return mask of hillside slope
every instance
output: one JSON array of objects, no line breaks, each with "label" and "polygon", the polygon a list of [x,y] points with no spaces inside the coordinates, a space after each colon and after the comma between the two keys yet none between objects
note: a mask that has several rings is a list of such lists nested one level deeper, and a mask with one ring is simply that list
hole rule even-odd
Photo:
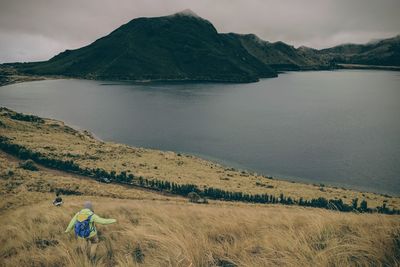
[{"label": "hillside slope", "polygon": [[331,48],[319,50],[320,56],[328,60],[333,61],[337,63],[358,64],[368,65],[387,66],[400,66],[400,35],[395,37],[381,40],[365,44],[347,44],[336,46]]},{"label": "hillside slope", "polygon": [[[400,217],[372,214],[352,214],[308,208],[217,202],[212,201],[207,205],[192,204],[181,198],[171,197],[117,185],[100,183],[61,172],[56,173],[40,166],[38,172],[20,168],[21,161],[0,152],[0,243],[0,266],[227,266],[397,266],[400,262]],[[63,233],[69,221],[87,199],[94,203],[95,212],[101,216],[118,219],[116,225],[98,226],[100,242],[95,260],[91,262],[79,249],[80,245],[72,234]],[[63,192],[64,205],[58,209],[50,204],[56,190]]]},{"label": "hillside slope", "polygon": [[47,75],[61,75],[94,79],[129,80],[184,80],[207,81],[250,82],[262,77],[275,77],[276,73],[270,67],[251,55],[242,47],[238,41],[218,33],[212,24],[206,20],[187,12],[182,12],[169,16],[150,18],[137,18],[118,28],[108,35],[97,40],[91,44],[79,49],[66,51],[45,62],[18,65],[20,71],[32,74]]},{"label": "hillside slope", "polygon": [[[109,177],[116,181],[128,182],[133,180],[141,185],[159,189],[175,190],[175,193],[184,193],[188,190],[194,190],[194,186],[204,192],[213,188],[232,192],[224,197],[219,194],[207,194],[218,199],[237,195],[233,193],[239,193],[242,199],[245,195],[266,194],[275,201],[269,201],[274,203],[279,199],[291,199],[290,203],[321,198],[340,200],[349,205],[357,198],[359,203],[363,200],[367,201],[369,207],[376,208],[384,204],[387,208],[399,210],[400,206],[400,198],[372,193],[362,192],[324,185],[295,183],[261,175],[244,170],[238,170],[189,155],[171,152],[132,147],[125,145],[108,142],[103,142],[94,138],[90,133],[78,131],[67,126],[62,122],[14,112],[5,108],[0,108],[0,146],[6,145],[15,148],[19,146],[18,150],[10,149],[22,157],[29,158],[29,154],[36,154],[36,160],[47,162],[52,166],[60,166],[73,172],[80,172],[89,177]],[[237,201],[240,196],[228,198]],[[257,199],[247,198],[247,201],[253,201]],[[170,183],[167,189],[166,182]]]},{"label": "hillside slope", "polygon": [[330,65],[330,61],[320,57],[317,50],[304,47],[296,48],[283,42],[270,43],[259,38],[253,34],[237,34],[231,33],[230,36],[237,38],[245,49],[253,56],[277,71],[294,70],[310,70],[329,69],[335,67]]}]

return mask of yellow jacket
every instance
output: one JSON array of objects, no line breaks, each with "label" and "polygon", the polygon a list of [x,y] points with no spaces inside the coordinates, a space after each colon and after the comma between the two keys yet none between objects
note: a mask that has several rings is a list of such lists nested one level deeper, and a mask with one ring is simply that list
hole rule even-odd
[{"label": "yellow jacket", "polygon": [[92,216],[89,223],[90,225],[90,233],[89,238],[95,236],[97,233],[95,223],[106,225],[107,224],[111,224],[116,222],[116,220],[114,219],[106,219],[102,218],[95,214],[89,209],[82,209],[80,212],[76,213],[74,217],[71,220],[68,226],[65,231],[67,233],[73,228],[78,219],[81,221],[87,219],[91,214]]}]

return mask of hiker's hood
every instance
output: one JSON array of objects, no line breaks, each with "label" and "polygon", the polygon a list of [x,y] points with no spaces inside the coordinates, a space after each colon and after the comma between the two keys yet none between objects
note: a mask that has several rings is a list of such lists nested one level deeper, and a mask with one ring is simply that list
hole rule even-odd
[{"label": "hiker's hood", "polygon": [[93,214],[93,212],[89,209],[82,209],[79,213],[78,212],[77,219],[80,223],[81,222],[89,218],[89,216]]},{"label": "hiker's hood", "polygon": [[79,214],[88,215],[88,216],[94,213],[92,212],[94,211],[89,210],[91,209],[86,208],[84,209],[82,209],[79,213]]}]

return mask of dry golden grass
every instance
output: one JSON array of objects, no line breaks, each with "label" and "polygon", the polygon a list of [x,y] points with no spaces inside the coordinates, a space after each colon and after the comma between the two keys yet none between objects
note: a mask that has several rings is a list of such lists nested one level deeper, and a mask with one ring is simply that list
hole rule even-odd
[{"label": "dry golden grass", "polygon": [[323,197],[329,199],[340,199],[349,204],[353,198],[367,199],[369,207],[381,206],[384,200],[389,208],[400,209],[400,198],[384,196],[372,193],[366,193],[340,188],[299,183],[294,183],[276,179],[271,179],[252,173],[232,169],[210,161],[205,160],[189,155],[182,155],[172,152],[130,147],[126,145],[105,142],[95,139],[89,132],[80,132],[66,126],[62,122],[48,119],[42,124],[13,120],[6,115],[12,111],[2,110],[0,114],[0,119],[7,127],[0,128],[0,135],[12,138],[12,142],[29,148],[54,158],[66,160],[72,160],[83,167],[101,168],[109,172],[113,170],[118,173],[122,171],[147,178],[155,178],[183,184],[189,183],[197,185],[201,188],[206,186],[218,188],[230,191],[239,191],[252,194],[261,194],[265,193],[277,196],[282,193],[286,196],[296,199],[300,198],[309,199]]},{"label": "dry golden grass", "polygon": [[1,228],[0,233],[0,266],[92,266],[86,255],[81,254],[78,249],[79,243],[71,234],[63,234],[64,229],[75,212],[79,210],[84,200],[89,199],[94,203],[95,210],[100,216],[117,218],[117,224],[99,227],[101,241],[93,265],[100,266],[400,266],[400,221],[398,216],[345,214],[317,209],[308,209],[271,206],[214,204],[206,205],[143,200],[123,200],[88,197],[67,197],[65,205],[60,208],[52,207],[48,199],[43,202],[8,211],[0,217]]},{"label": "dry golden grass", "polygon": [[[19,161],[5,154],[0,152],[0,253],[0,266],[194,266],[400,266],[400,216],[344,213],[311,208],[219,202],[213,201],[207,205],[192,204],[181,198],[169,197],[116,185],[104,184],[43,168],[35,172],[22,169],[18,166]],[[98,226],[100,241],[95,261],[91,262],[79,249],[80,242],[74,238],[73,233],[65,234],[64,231],[70,219],[81,207],[85,200],[91,200],[94,204],[95,212],[102,217],[118,219],[116,225]],[[51,205],[54,195],[48,192],[54,188],[76,190],[85,195],[79,196],[63,196],[64,204],[60,209]]]},{"label": "dry golden grass", "polygon": [[[0,213],[10,208],[13,208],[38,202],[45,198],[53,197],[55,193],[47,194],[59,190],[75,192],[87,196],[97,196],[110,197],[122,199],[168,199],[168,197],[148,191],[129,188],[121,185],[111,184],[105,185],[93,180],[80,177],[58,171],[51,170],[40,167],[40,171],[29,171],[18,167],[20,161],[0,151]],[[181,198],[173,198],[176,200],[187,201]]]}]

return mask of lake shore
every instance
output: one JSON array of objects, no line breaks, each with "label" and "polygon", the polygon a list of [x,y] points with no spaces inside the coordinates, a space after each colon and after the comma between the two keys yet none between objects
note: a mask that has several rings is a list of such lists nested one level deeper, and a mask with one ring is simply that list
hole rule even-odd
[{"label": "lake shore", "polygon": [[[103,80],[101,79],[95,79],[79,77],[72,77],[56,75],[32,75],[24,73],[19,73],[15,68],[10,65],[0,64],[0,87],[17,83],[45,80],[64,79],[73,79],[96,80]],[[359,64],[345,64],[339,63],[336,67],[328,66],[320,66],[302,67],[282,69],[277,69],[277,74],[296,71],[321,71],[346,69],[375,70],[381,70],[400,71],[400,67],[398,66],[363,65]],[[259,79],[249,81],[239,80],[226,80],[199,78],[183,78],[179,79],[148,79],[126,80],[108,80],[112,82],[122,82],[138,84],[167,83],[243,83],[248,83],[259,82]],[[275,78],[279,75],[267,77],[260,77],[263,78]]]},{"label": "lake shore", "polygon": [[6,65],[4,64],[0,64],[0,87],[3,86],[19,83],[35,81],[47,80],[64,78],[66,77],[56,76],[50,76],[34,75],[30,75],[22,73],[19,73],[16,69],[11,66]]},{"label": "lake shore", "polygon": [[353,64],[338,64],[338,67],[341,69],[351,69],[370,70],[387,70],[396,71],[400,71],[400,66],[390,66],[372,65]]},{"label": "lake shore", "polygon": [[350,204],[353,199],[367,200],[369,207],[377,207],[385,203],[390,208],[400,208],[400,198],[391,196],[346,189],[324,185],[315,185],[281,180],[277,178],[264,176],[244,170],[235,169],[193,156],[179,153],[134,147],[116,143],[100,141],[87,131],[79,131],[72,128],[59,121],[51,119],[43,119],[43,123],[18,120],[19,113],[3,108],[1,110],[2,136],[11,140],[13,144],[17,144],[37,153],[60,160],[72,160],[81,167],[92,169],[100,168],[108,172],[131,174],[151,180],[161,179],[170,182],[180,184],[193,184],[202,190],[208,188],[219,188],[234,192],[242,192],[248,194],[266,194],[278,197],[282,194],[293,199],[314,199],[320,197],[331,199],[342,199],[344,203]]},{"label": "lake shore", "polygon": [[[0,87],[0,105],[16,110],[65,121],[70,126],[89,130],[102,139],[135,146],[186,153],[239,169],[246,169],[266,175],[304,183],[321,184],[392,195],[399,195],[399,183],[395,179],[400,169],[391,163],[391,155],[399,155],[399,150],[386,144],[397,143],[396,133],[400,130],[395,123],[389,124],[386,119],[396,115],[390,107],[395,105],[396,93],[391,89],[396,87],[395,72],[340,70],[332,72],[289,72],[281,75],[281,79],[265,79],[257,83],[243,85],[187,83],[177,84],[140,84],[104,82],[70,79],[46,80]],[[368,80],[388,86],[378,92]],[[361,140],[375,140],[366,147]],[[358,117],[366,115],[362,122],[354,123]],[[320,90],[323,84],[329,84],[329,90]],[[372,151],[382,151],[378,159]],[[361,93],[364,101],[358,101]],[[337,100],[343,104],[339,109]],[[376,103],[383,105],[380,109]],[[373,128],[369,125],[380,125]],[[326,103],[323,107],[321,101]]]}]

